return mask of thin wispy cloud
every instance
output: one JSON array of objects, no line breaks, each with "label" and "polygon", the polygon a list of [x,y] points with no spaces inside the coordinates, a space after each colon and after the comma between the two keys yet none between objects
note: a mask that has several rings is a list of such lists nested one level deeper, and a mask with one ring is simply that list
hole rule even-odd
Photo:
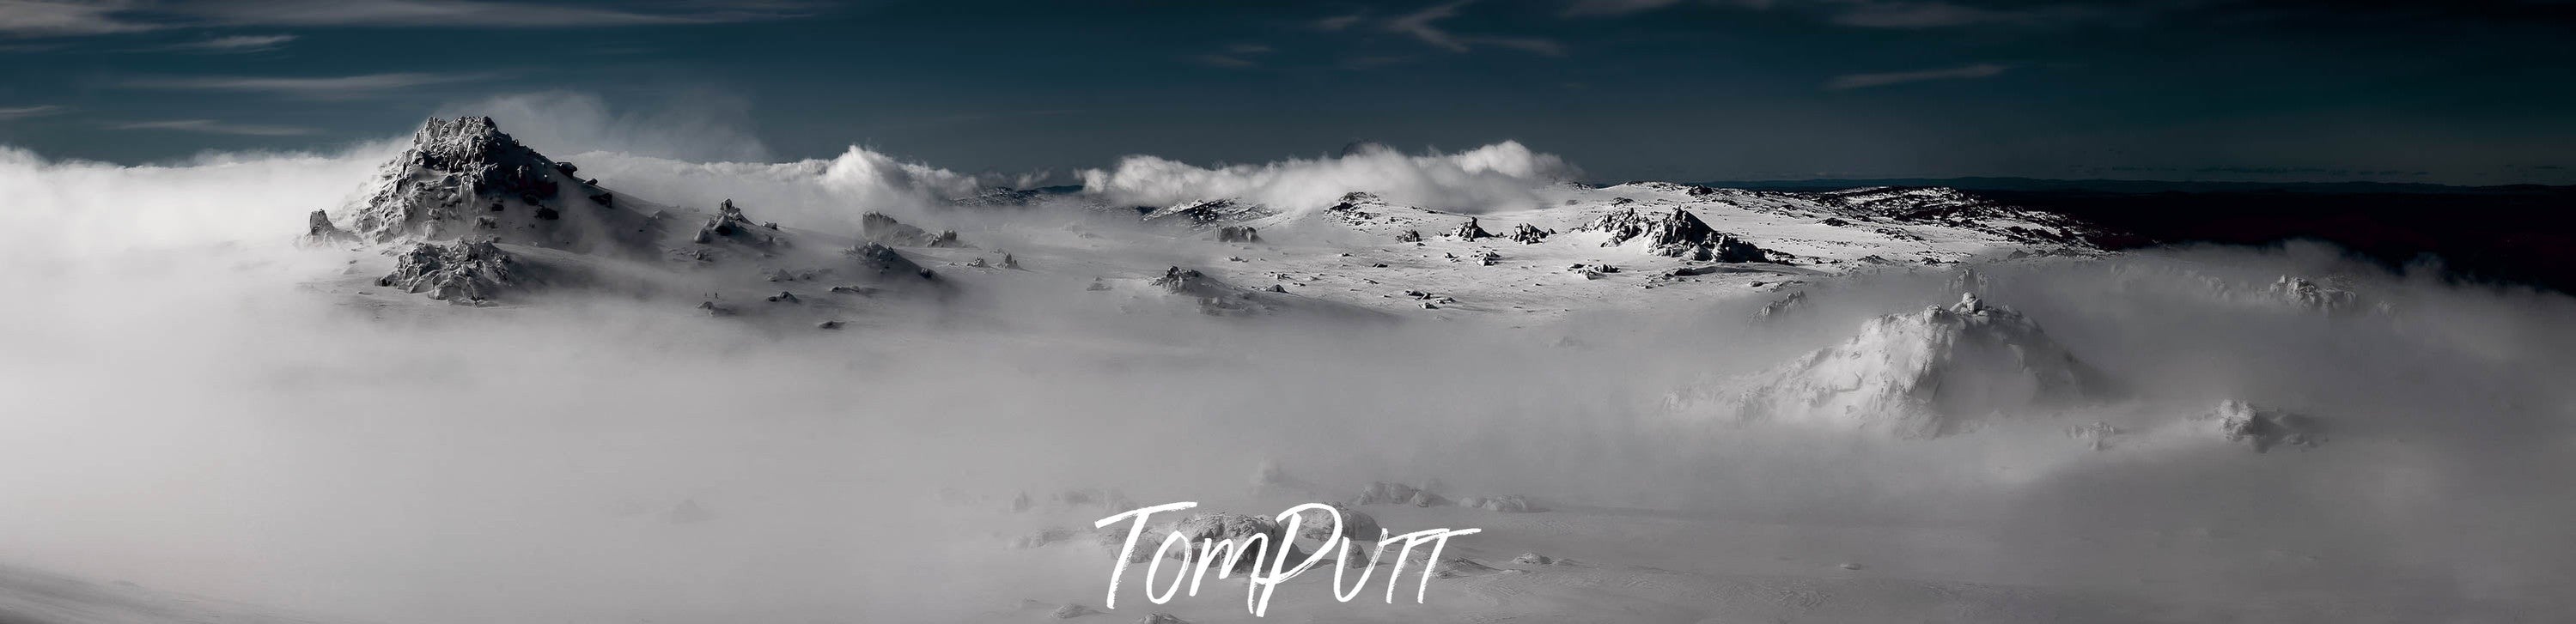
[{"label": "thin wispy cloud", "polygon": [[2011,68],[2006,65],[1991,63],[1980,63],[1957,67],[1901,72],[1851,74],[1834,77],[1823,86],[1829,90],[1848,90],[1928,81],[1978,79],[2000,75]]},{"label": "thin wispy cloud", "polygon": [[316,130],[301,127],[243,124],[236,124],[204,119],[185,119],[129,122],[114,124],[107,127],[117,130],[154,130],[249,136],[293,136],[311,134]]},{"label": "thin wispy cloud", "polygon": [[108,1],[0,0],[0,34],[24,36],[58,36],[107,34],[152,30],[160,26],[121,19],[115,14],[130,7],[130,2]]},{"label": "thin wispy cloud", "polygon": [[1925,2],[1857,2],[1843,8],[1831,17],[1829,21],[1840,25],[1867,28],[1920,29],[2003,23],[2034,23],[2044,19],[2049,10],[2045,8],[2013,10],[1990,9],[1935,1]]},{"label": "thin wispy cloud", "polygon": [[467,82],[488,78],[492,74],[476,73],[388,73],[332,77],[265,77],[231,76],[137,78],[118,85],[130,89],[260,93],[315,99],[344,99],[368,97],[416,87]]},{"label": "thin wispy cloud", "polygon": [[178,43],[158,48],[158,50],[208,53],[244,53],[274,50],[296,39],[296,35],[240,35],[219,37],[198,41]]},{"label": "thin wispy cloud", "polygon": [[[1857,28],[1886,29],[1922,29],[2004,24],[2019,25],[2044,25],[2073,23],[2103,15],[2104,10],[2081,4],[1985,6],[1948,0],[1705,0],[1707,4],[1753,10],[1783,9],[1813,14],[1831,24]],[[1571,18],[1597,18],[1635,15],[1681,4],[1683,0],[1571,0],[1561,14]],[[2135,10],[2152,10],[2157,7],[2140,7]]]},{"label": "thin wispy cloud", "polygon": [[799,2],[710,3],[681,4],[668,11],[554,3],[453,0],[251,0],[215,2],[192,6],[182,11],[210,22],[229,25],[459,27],[539,28],[703,24],[772,20],[811,15],[810,4]]},{"label": "thin wispy cloud", "polygon": [[1676,4],[1681,0],[1575,0],[1562,13],[1569,17],[1591,17],[1627,15],[1662,8]]},{"label": "thin wispy cloud", "polygon": [[729,3],[670,2],[623,6],[471,0],[218,0],[194,2],[140,2],[133,0],[0,0],[0,34],[27,36],[74,36],[135,32],[171,28],[265,26],[269,27],[536,28],[567,28],[709,24],[778,20],[812,15],[817,5],[799,0]]},{"label": "thin wispy cloud", "polygon": [[59,114],[70,110],[65,107],[54,105],[38,105],[36,106],[12,107],[0,107],[0,121],[6,121]]},{"label": "thin wispy cloud", "polygon": [[1364,14],[1355,13],[1353,14],[1328,17],[1315,20],[1314,25],[1317,29],[1327,31],[1340,31],[1345,30],[1364,19]]},{"label": "thin wispy cloud", "polygon": [[1506,48],[1552,56],[1563,55],[1563,45],[1544,38],[1458,35],[1441,27],[1437,23],[1458,16],[1459,9],[1475,0],[1455,0],[1389,19],[1381,25],[1385,31],[1409,36],[1429,45],[1454,52],[1468,52],[1480,45]]}]

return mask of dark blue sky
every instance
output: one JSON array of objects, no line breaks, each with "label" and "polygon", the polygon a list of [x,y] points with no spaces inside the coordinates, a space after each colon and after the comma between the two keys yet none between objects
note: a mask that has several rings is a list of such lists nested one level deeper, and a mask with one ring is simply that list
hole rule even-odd
[{"label": "dark blue sky", "polygon": [[[442,0],[0,3],[0,142],[55,156],[146,163],[210,150],[323,148],[404,133],[423,116],[525,92],[596,96],[635,127],[718,126],[749,134],[771,159],[831,156],[854,144],[956,170],[1010,172],[1105,165],[1121,154],[1148,153],[1204,164],[1327,154],[1354,140],[1458,150],[1510,138],[1569,159],[1600,180],[2000,176],[2576,184],[2576,6],[2557,0],[2428,3],[2167,1],[2046,4],[1987,0],[1479,0],[1467,2],[1034,2],[942,1],[556,3]],[[741,156],[744,150],[680,153],[685,156]]]}]

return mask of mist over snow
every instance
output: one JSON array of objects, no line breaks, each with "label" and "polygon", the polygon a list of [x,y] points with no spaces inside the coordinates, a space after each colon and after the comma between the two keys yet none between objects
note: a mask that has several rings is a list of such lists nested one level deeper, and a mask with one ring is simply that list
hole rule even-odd
[{"label": "mist over snow", "polygon": [[1146,155],[1128,156],[1111,169],[1084,169],[1078,174],[1086,191],[1123,204],[1157,206],[1210,198],[1241,198],[1291,211],[1313,210],[1331,204],[1349,191],[1373,192],[1399,203],[1466,212],[1533,207],[1542,201],[1537,191],[1552,183],[1577,179],[1581,170],[1554,155],[1534,151],[1514,140],[1456,153],[1430,153],[1416,157],[1376,143],[1362,144],[1340,156],[1312,159],[1294,158],[1260,164],[1239,164],[1208,168]]},{"label": "mist over snow", "polygon": [[[1960,301],[1959,262],[1765,264],[1757,287],[1729,273],[1569,272],[1563,264],[1703,267],[1563,231],[1542,244],[1439,237],[1418,248],[1378,234],[1342,247],[1277,233],[1257,244],[1070,213],[975,211],[945,205],[991,181],[854,147],[834,158],[772,164],[725,130],[647,137],[655,123],[553,95],[498,100],[508,131],[620,192],[705,211],[726,198],[793,234],[857,236],[861,212],[892,209],[930,229],[983,227],[997,238],[899,250],[958,292],[945,297],[851,296],[851,308],[892,319],[829,332],[618,292],[567,289],[523,305],[451,306],[373,287],[389,248],[297,244],[311,210],[342,210],[403,146],[389,141],[326,154],[219,154],[153,167],[53,160],[0,149],[0,293],[0,397],[0,563],[264,605],[329,621],[988,621],[1038,618],[1021,601],[1097,603],[1109,555],[1089,546],[1014,547],[1024,536],[1087,523],[1112,511],[1061,502],[1064,492],[1109,488],[1142,505],[1189,499],[1248,514],[1283,508],[1250,492],[1264,460],[1313,488],[1303,499],[1345,501],[1375,481],[1440,482],[1455,495],[1529,495],[1552,503],[1548,514],[1366,505],[1394,530],[1481,525],[1464,554],[1500,567],[1527,548],[1581,564],[1435,582],[1432,605],[1334,604],[1317,585],[1291,585],[1273,612],[1364,621],[1629,612],[1643,621],[1822,619],[1911,622],[1939,609],[1993,621],[2525,622],[2576,609],[2564,589],[2576,581],[2576,386],[2576,299],[2522,288],[2449,283],[2423,270],[2393,273],[2319,245],[2076,255],[1979,266],[1981,301],[2014,310],[2115,386],[2042,411],[1983,404],[1975,426],[1922,440],[1745,413],[1735,401],[1750,380],[1853,339],[1870,320]],[[1236,198],[1307,212],[1362,190],[1399,205],[1481,213],[1491,229],[1538,221],[1542,192],[1577,169],[1509,141],[1455,154],[1408,155],[1373,146],[1339,157],[1205,168],[1142,155],[1082,175],[1088,193],[1119,205]],[[2201,416],[2227,399],[2310,414],[2330,428],[2323,445],[2255,452]],[[1200,267],[1293,312],[1248,318],[1155,279]],[[731,305],[819,308],[832,282],[798,278],[725,293]],[[2357,302],[2334,313],[2271,293],[2283,276],[2335,277]],[[1182,600],[1192,621],[1244,621],[1231,589]],[[1491,317],[1369,314],[1352,300]],[[1653,210],[1713,208],[1625,188]],[[1373,275],[1366,286],[1313,286],[1321,273]],[[1579,298],[1548,293],[1605,283],[1622,290]],[[1758,312],[1790,292],[1804,293],[1791,314]],[[1451,261],[1490,247],[1496,264]],[[2001,356],[1947,364],[2006,368]],[[761,301],[788,289],[814,302]]]},{"label": "mist over snow", "polygon": [[566,158],[580,165],[584,174],[641,195],[686,205],[712,205],[726,198],[763,209],[766,217],[820,226],[856,227],[859,216],[868,210],[917,215],[954,199],[972,196],[991,181],[921,163],[903,162],[891,156],[854,146],[836,157],[784,163],[694,162],[602,152],[576,154]]}]

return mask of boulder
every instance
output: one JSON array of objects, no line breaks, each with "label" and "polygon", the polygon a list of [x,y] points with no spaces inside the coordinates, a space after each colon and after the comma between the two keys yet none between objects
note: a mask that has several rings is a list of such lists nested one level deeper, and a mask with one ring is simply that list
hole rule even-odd
[{"label": "boulder", "polygon": [[1471,217],[1466,223],[1462,224],[1448,233],[1449,236],[1465,240],[1474,240],[1495,237],[1492,233],[1486,231],[1481,228],[1476,218]]}]

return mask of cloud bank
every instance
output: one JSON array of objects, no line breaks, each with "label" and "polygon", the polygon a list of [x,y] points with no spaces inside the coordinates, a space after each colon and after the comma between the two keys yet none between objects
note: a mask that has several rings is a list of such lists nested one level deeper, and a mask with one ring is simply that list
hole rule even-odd
[{"label": "cloud bank", "polygon": [[1116,203],[1152,206],[1215,198],[1244,198],[1285,210],[1311,210],[1327,206],[1349,191],[1373,192],[1396,202],[1448,210],[1475,211],[1534,207],[1538,201],[1537,190],[1549,184],[1579,178],[1581,170],[1557,156],[1534,151],[1513,140],[1461,152],[1412,156],[1372,143],[1335,158],[1281,160],[1258,165],[1246,164],[1207,168],[1151,156],[1128,156],[1112,169],[1087,169],[1078,173],[1086,192]]}]

